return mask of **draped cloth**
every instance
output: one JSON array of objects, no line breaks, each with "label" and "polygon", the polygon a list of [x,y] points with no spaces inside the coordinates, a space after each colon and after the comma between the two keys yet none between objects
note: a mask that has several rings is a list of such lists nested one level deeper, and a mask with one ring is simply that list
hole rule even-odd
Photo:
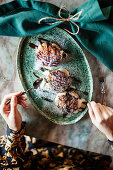
[{"label": "draped cloth", "polygon": [[[76,35],[75,35],[81,44],[91,53],[97,58],[112,71],[113,71],[113,0],[90,0],[88,1],[77,8],[70,12],[71,16],[75,15],[77,13],[82,9],[84,10],[79,18],[76,22],[80,29],[78,34]],[[52,4],[45,2],[36,1],[30,0],[25,1],[21,0],[15,0],[8,3],[1,5],[0,6],[0,35],[3,36],[7,36],[22,37],[29,36],[40,33],[45,32],[55,27],[60,27],[63,29],[67,28],[70,29],[74,34],[77,30],[75,29],[77,29],[75,25],[70,22],[61,22],[50,25],[45,22],[41,24],[38,23],[39,20],[44,17],[50,17],[59,18],[58,12],[60,8]],[[66,10],[62,10],[61,13],[62,17],[66,18],[68,14]]]}]

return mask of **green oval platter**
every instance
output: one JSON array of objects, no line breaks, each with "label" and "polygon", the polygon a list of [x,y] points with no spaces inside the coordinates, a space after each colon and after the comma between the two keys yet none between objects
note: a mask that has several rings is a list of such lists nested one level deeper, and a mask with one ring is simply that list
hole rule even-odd
[{"label": "green oval platter", "polygon": [[[81,90],[88,92],[88,95],[84,95],[81,91],[79,94],[80,98],[84,98],[89,102],[91,101],[93,90],[93,81],[91,71],[87,60],[82,50],[74,39],[65,31],[59,28],[55,28],[51,30],[44,33],[40,33],[40,34],[23,38],[22,39],[19,46],[17,61],[17,66],[20,79],[24,88],[24,90],[26,90],[32,87],[33,83],[36,79],[32,72],[36,72],[40,77],[44,76],[40,70],[36,65],[36,54],[35,50],[30,48],[28,44],[30,43],[30,42],[38,45],[38,38],[44,38],[59,45],[63,50],[65,50],[69,51],[68,57],[57,68],[64,68],[68,70],[71,76],[76,78],[76,79],[80,80],[80,82],[76,81],[72,81],[72,85],[74,85]],[[60,110],[56,107],[54,102],[52,103],[48,103],[50,102],[41,99],[40,96],[48,97],[49,98],[53,100],[55,96],[50,93],[44,93],[40,90],[37,90],[33,89],[27,93],[27,95],[29,99],[32,104],[38,111],[40,113],[45,117],[51,121],[57,124],[63,125],[76,123],[78,121],[84,116],[88,109],[87,107],[84,111],[83,111],[76,114],[69,114],[67,117],[63,118],[63,116]]]}]

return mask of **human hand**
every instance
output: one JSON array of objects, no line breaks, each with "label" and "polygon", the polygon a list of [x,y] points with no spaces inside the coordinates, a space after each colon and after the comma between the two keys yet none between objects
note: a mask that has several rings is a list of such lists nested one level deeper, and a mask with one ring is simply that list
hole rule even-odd
[{"label": "human hand", "polygon": [[99,104],[101,103],[96,103],[93,101],[90,103],[88,103],[89,113],[91,119],[93,124],[103,133],[104,133],[107,138],[111,141],[113,141],[113,109],[109,107]]},{"label": "human hand", "polygon": [[[11,93],[7,95],[5,95],[3,100],[0,106],[0,112],[2,116],[8,125],[11,130],[18,131],[21,129],[22,118],[20,113],[17,108],[17,104],[19,104],[23,106],[23,108],[27,109],[25,108],[27,108],[27,104],[24,102],[28,99],[26,97],[22,96],[21,96],[18,98],[16,97],[22,94],[22,92],[17,92],[19,93]],[[10,99],[11,99],[11,103],[7,105],[6,106],[6,102]]]}]

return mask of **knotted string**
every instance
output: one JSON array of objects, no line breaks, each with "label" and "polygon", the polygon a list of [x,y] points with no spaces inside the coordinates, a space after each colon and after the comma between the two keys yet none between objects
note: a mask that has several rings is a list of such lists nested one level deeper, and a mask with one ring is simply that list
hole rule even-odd
[{"label": "knotted string", "polygon": [[[80,17],[83,11],[83,9],[71,17],[70,18],[70,13],[67,8],[65,8],[64,6],[60,8],[58,12],[58,14],[59,18],[49,17],[44,17],[39,20],[38,23],[41,24],[41,22],[45,20],[47,23],[47,24],[52,25],[58,23],[66,22],[70,22],[75,25],[77,29],[76,33],[74,33],[66,29],[63,30],[65,30],[69,33],[73,35],[75,35],[79,33],[79,27],[77,23],[74,22],[77,21]],[[68,13],[68,17],[66,18],[62,17],[61,14],[62,9],[65,9]],[[51,20],[55,20],[55,22],[47,21],[48,19]]]}]

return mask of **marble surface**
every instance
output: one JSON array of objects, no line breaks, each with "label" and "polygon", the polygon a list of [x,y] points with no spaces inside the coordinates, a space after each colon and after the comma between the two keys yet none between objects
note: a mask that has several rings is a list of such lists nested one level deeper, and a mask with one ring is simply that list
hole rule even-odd
[{"label": "marble surface", "polygon": [[[40,115],[30,103],[28,100],[29,109],[25,110],[20,107],[19,108],[20,111],[22,115],[23,121],[24,119],[27,123],[26,127],[26,134],[32,136],[38,137],[38,138],[70,146],[90,151],[101,153],[108,155],[113,155],[113,152],[110,146],[107,141],[106,137],[101,133],[98,130],[92,123],[89,117],[88,113],[78,122],[76,124],[63,126],[57,125],[44,118],[44,117]],[[0,37],[0,103],[2,100],[4,95],[9,93],[18,91],[23,90],[17,71],[17,67],[16,62],[17,54],[19,43],[21,38],[7,37]],[[94,87],[93,98],[96,102],[100,102],[100,89],[99,76],[104,76],[105,78],[106,100],[106,104],[111,107],[113,107],[113,87],[112,89],[113,75],[111,71],[110,71],[91,54],[86,50],[82,47],[81,47],[83,50],[89,62],[91,68],[94,81]],[[80,1],[74,0],[48,0],[48,2],[55,4],[61,7],[61,6],[65,6],[70,10],[71,10],[85,2],[87,0],[78,0]],[[0,115],[0,136],[5,134],[6,126],[6,124]],[[9,2],[9,0],[0,0],[0,4],[4,3],[5,2]]]}]

